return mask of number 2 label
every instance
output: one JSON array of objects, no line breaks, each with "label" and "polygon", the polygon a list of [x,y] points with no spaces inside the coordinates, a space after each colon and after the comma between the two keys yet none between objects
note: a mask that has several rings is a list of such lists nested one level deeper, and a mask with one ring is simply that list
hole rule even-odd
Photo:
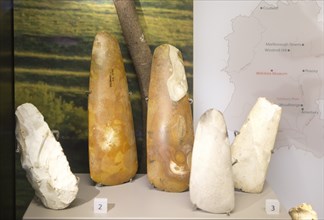
[{"label": "number 2 label", "polygon": [[107,213],[108,201],[108,199],[106,198],[95,198],[94,201],[94,213]]}]

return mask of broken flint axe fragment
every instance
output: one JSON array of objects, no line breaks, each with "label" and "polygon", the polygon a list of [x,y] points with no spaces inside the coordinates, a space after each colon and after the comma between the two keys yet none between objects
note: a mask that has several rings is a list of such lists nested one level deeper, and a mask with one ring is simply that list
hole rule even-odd
[{"label": "broken flint axe fragment", "polygon": [[190,190],[189,190],[191,202],[204,211],[215,213],[230,213],[234,208],[235,203],[234,196],[234,186],[232,174],[232,167],[230,147],[225,120],[224,119],[222,113],[214,109],[210,109],[201,116],[196,129],[192,158],[191,174],[190,179]]},{"label": "broken flint axe fragment", "polygon": [[291,215],[292,220],[318,220],[318,217],[316,212],[315,212],[310,204],[303,203],[299,205],[290,209],[289,212],[290,217]]},{"label": "broken flint axe fragment", "polygon": [[181,192],[187,190],[189,186],[189,180],[191,161],[191,155],[194,136],[193,133],[193,128],[191,108],[188,98],[187,89],[188,88],[181,53],[177,48],[168,44],[164,44],[156,48],[154,52],[151,71],[148,102],[147,127],[147,175],[149,180],[157,189],[172,192]]},{"label": "broken flint axe fragment", "polygon": [[231,147],[232,153],[232,160],[237,162],[233,167],[234,182],[235,188],[239,189],[245,192],[254,193],[262,193],[268,167],[271,157],[271,153],[274,147],[276,137],[278,130],[282,109],[278,105],[270,103],[266,98],[260,97],[251,110],[247,118],[233,142]]},{"label": "broken flint axe fragment", "polygon": [[40,199],[44,206],[51,209],[63,209],[69,206],[76,197],[78,190],[78,178],[71,172],[69,164],[60,144],[53,135],[48,125],[44,120],[43,116],[33,104],[29,103],[25,103],[17,107],[15,114],[16,116],[16,130],[15,130],[18,147],[21,154],[21,164],[26,173],[27,178],[35,191],[36,196]]},{"label": "broken flint axe fragment", "polygon": [[122,56],[118,42],[114,37],[105,32],[99,32],[94,39],[92,52],[90,76],[88,103],[89,155],[90,176],[93,181],[105,185],[117,185],[128,181],[134,177],[138,169],[137,156],[134,128],[131,106],[129,97],[127,81]]}]

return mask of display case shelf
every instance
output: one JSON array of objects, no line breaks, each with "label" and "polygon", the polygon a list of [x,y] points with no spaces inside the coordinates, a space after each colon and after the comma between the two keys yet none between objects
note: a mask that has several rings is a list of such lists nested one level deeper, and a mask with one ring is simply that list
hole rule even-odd
[{"label": "display case shelf", "polygon": [[[194,208],[190,200],[189,192],[175,193],[159,191],[153,187],[149,182],[146,175],[140,174],[135,176],[133,180],[124,184],[113,186],[96,186],[90,178],[89,174],[75,174],[80,178],[79,187],[79,191],[76,198],[67,209],[59,210],[52,210],[44,207],[38,199],[34,198],[29,205],[23,217],[24,220],[31,219],[104,219],[278,219],[282,220],[287,219],[291,219],[285,209],[281,206],[279,214],[267,214],[265,210],[265,201],[268,199],[277,199],[275,194],[266,182],[263,192],[259,194],[253,194],[235,191],[235,209],[230,215],[224,214],[214,214],[205,212]],[[108,198],[108,212],[99,214],[94,212],[94,198]]]}]

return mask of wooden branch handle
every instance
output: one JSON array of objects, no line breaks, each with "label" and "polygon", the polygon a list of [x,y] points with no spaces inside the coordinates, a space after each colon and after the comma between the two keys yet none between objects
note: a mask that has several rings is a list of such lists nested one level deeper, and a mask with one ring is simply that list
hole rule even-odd
[{"label": "wooden branch handle", "polygon": [[136,11],[134,0],[114,0],[115,7],[118,15],[124,37],[131,56],[132,60],[134,64],[137,76],[139,80],[140,90],[141,88],[142,99],[145,99],[148,95],[148,91],[150,76],[152,57],[152,53],[145,39]]}]

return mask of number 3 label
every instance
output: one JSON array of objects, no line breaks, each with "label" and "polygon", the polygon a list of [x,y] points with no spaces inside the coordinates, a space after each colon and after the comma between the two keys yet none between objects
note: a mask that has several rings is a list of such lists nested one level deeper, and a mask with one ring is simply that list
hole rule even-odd
[{"label": "number 3 label", "polygon": [[278,200],[274,199],[267,199],[265,203],[266,203],[265,205],[266,213],[269,214],[279,214],[280,210],[280,204]]},{"label": "number 3 label", "polygon": [[94,201],[94,213],[107,213],[108,201],[108,199],[106,198],[95,198]]}]

